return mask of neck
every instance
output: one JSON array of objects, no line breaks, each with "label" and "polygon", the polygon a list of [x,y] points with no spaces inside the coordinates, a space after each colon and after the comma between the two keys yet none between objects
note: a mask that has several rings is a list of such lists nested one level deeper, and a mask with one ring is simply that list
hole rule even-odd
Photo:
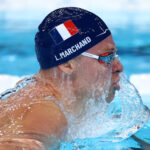
[{"label": "neck", "polygon": [[74,113],[80,110],[82,108],[80,108],[83,101],[80,101],[79,96],[76,95],[74,91],[74,87],[73,82],[70,76],[59,70],[57,69],[59,68],[53,68],[55,69],[41,70],[37,73],[37,80],[45,87],[49,88],[51,92],[50,94],[52,93],[61,104],[63,104],[63,106],[65,110],[66,111]]},{"label": "neck", "polygon": [[68,75],[61,71],[57,68],[51,68],[53,69],[41,70],[36,74],[38,81],[40,81],[42,84],[43,85],[49,88],[55,89],[53,90],[56,92],[61,94],[58,95],[60,95],[59,99],[61,100],[63,98],[68,99],[66,98],[70,99],[70,97],[74,97],[73,88],[72,82],[69,76],[70,75]]}]

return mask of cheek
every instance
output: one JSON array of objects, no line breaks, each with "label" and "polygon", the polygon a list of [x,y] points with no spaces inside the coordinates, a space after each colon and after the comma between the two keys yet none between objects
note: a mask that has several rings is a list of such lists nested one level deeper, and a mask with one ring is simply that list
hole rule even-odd
[{"label": "cheek", "polygon": [[80,86],[86,87],[90,88],[89,87],[93,88],[98,87],[103,87],[105,89],[106,86],[108,82],[108,79],[110,79],[111,73],[111,69],[103,65],[98,63],[97,61],[89,60],[88,61],[80,63],[81,64],[77,67],[79,68],[77,71],[77,75],[76,77],[79,83],[77,83],[81,85]]},{"label": "cheek", "polygon": [[83,71],[85,76],[84,78],[86,78],[86,81],[87,79],[90,84],[97,82],[97,80],[99,77],[99,73],[100,67],[99,69],[99,64],[95,63],[89,63],[88,65],[84,66],[83,70],[85,71]]},{"label": "cheek", "polygon": [[95,74],[95,80],[99,82],[99,83],[103,83],[104,84],[108,82],[108,80],[112,79],[111,78],[111,74],[112,74],[111,68],[106,67],[103,65],[99,64],[99,66],[96,71]]},{"label": "cheek", "polygon": [[88,74],[88,83],[92,90],[93,89],[103,89],[103,91],[105,91],[109,89],[111,82],[111,77],[112,75],[111,68],[108,68],[104,66],[99,64],[97,67],[95,66],[89,70],[90,72]]},{"label": "cheek", "polygon": [[78,69],[76,75],[77,82],[79,82],[80,86],[86,87],[86,86],[88,87],[96,81],[94,80],[97,80],[98,75],[96,67],[92,62],[88,61],[80,63],[80,66],[79,64]]}]

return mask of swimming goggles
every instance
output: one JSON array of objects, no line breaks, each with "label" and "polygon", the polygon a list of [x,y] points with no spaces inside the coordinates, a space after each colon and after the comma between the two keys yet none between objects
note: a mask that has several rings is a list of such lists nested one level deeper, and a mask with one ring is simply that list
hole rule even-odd
[{"label": "swimming goggles", "polygon": [[100,64],[107,63],[107,64],[111,64],[113,60],[117,57],[118,57],[118,55],[116,55],[116,51],[118,50],[112,50],[114,51],[106,52],[105,53],[98,55],[100,56],[96,55],[90,53],[84,52],[80,55],[85,56],[92,58],[97,59]]}]

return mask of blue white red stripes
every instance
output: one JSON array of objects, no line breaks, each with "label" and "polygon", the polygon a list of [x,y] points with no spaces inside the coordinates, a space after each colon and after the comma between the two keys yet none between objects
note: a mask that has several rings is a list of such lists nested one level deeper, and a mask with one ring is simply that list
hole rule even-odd
[{"label": "blue white red stripes", "polygon": [[53,29],[50,31],[50,35],[51,35],[56,44],[58,44],[66,40],[74,35],[80,31],[78,29],[71,20],[69,20],[57,26]]}]

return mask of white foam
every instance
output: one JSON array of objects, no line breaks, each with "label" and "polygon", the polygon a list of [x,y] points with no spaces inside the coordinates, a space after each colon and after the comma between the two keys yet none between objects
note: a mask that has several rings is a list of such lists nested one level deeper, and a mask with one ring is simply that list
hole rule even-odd
[{"label": "white foam", "polygon": [[2,74],[4,75],[0,75],[0,93],[1,93],[10,88],[12,88],[16,85],[16,81],[17,83],[21,78],[22,77],[8,75]]},{"label": "white foam", "polygon": [[134,74],[130,76],[130,80],[135,86],[139,91],[140,94],[143,95],[150,95],[150,74],[140,74],[136,75],[138,74]]},{"label": "white foam", "polygon": [[147,105],[150,109],[150,74],[134,74],[130,76],[130,80],[132,84],[133,83],[138,90],[142,98],[144,104]]}]

